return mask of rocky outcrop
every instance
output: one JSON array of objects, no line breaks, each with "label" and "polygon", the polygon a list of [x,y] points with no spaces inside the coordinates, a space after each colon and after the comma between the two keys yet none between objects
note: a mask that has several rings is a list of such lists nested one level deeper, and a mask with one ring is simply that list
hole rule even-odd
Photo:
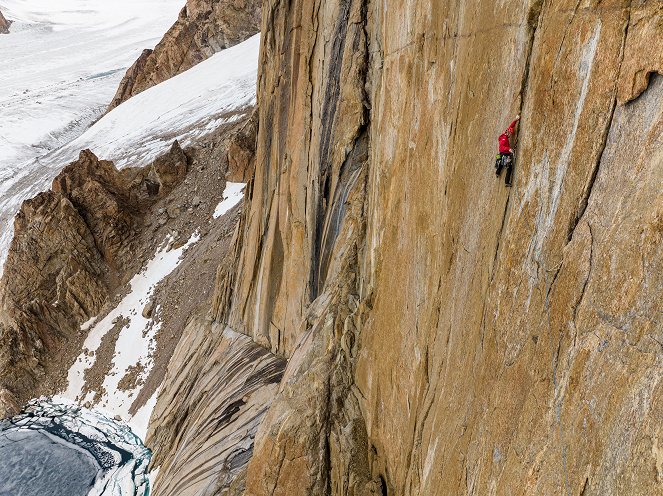
[{"label": "rocky outcrop", "polygon": [[9,28],[11,24],[11,21],[7,20],[3,15],[1,11],[0,13],[0,34],[8,34],[9,32]]},{"label": "rocky outcrop", "polygon": [[[110,105],[108,110],[111,110],[140,91],[133,89],[140,87],[145,76],[148,63],[152,60],[154,51],[151,49],[144,49],[140,56],[126,72]],[[143,90],[155,85],[152,84],[143,88]]]},{"label": "rocky outcrop", "polygon": [[247,463],[251,456],[256,431],[277,390],[285,365],[284,361],[275,357],[245,336],[223,328],[204,319],[194,319],[187,327],[169,366],[157,407],[153,414],[147,443],[154,449],[153,467],[159,470],[154,494],[163,495],[240,494],[244,489]]},{"label": "rocky outcrop", "polygon": [[233,182],[246,183],[250,181],[254,174],[255,166],[255,159],[258,124],[258,113],[256,109],[234,136],[228,147],[228,171],[226,175],[227,180]]},{"label": "rocky outcrop", "polygon": [[97,315],[114,288],[125,282],[127,268],[134,260],[135,239],[140,229],[141,217],[151,203],[185,178],[187,164],[186,157],[176,142],[169,153],[147,168],[118,171],[111,162],[100,160],[89,150],[81,152],[79,159],[65,168],[53,182],[52,189],[24,203],[15,220],[15,233],[8,255],[0,288],[2,309],[0,325],[0,393],[21,405],[38,393],[50,392],[54,388],[52,371],[63,367],[69,357],[65,347],[75,353],[80,337],[80,324]]},{"label": "rocky outcrop", "polygon": [[0,391],[0,418],[4,419],[16,415],[20,412],[20,406],[17,401],[17,398],[8,390],[3,387]]},{"label": "rocky outcrop", "polygon": [[[657,494],[662,478],[660,421],[663,417],[660,300],[663,291],[660,212],[663,159],[655,146],[663,138],[663,79],[655,74],[661,68],[662,11],[655,2],[614,1],[585,4],[532,1],[520,5],[444,2],[429,10],[414,0],[391,4],[359,0],[265,3],[259,89],[259,126],[255,173],[238,240],[236,271],[220,271],[216,316],[289,361],[281,387],[258,432],[243,494],[295,495],[476,494]],[[506,190],[490,166],[499,133],[516,113],[522,113],[514,187]]]},{"label": "rocky outcrop", "polygon": [[618,102],[623,104],[636,98],[647,89],[650,82],[650,77],[655,74],[663,75],[663,40],[661,36],[661,21],[663,17],[663,6],[658,2],[639,2],[639,3],[631,8],[627,35],[625,41],[618,91]]},{"label": "rocky outcrop", "polygon": [[247,39],[259,31],[260,23],[261,2],[257,0],[188,0],[178,19],[154,50],[145,50],[124,77],[109,108],[110,111],[124,101],[137,94],[190,68],[221,50],[235,45]]}]

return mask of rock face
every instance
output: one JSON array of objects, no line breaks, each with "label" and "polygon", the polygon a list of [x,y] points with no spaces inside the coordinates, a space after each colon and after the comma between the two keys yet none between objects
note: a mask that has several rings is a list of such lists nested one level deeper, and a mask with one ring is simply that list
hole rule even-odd
[{"label": "rock face", "polygon": [[[515,2],[376,2],[369,0],[265,0],[257,120],[244,126],[228,146],[199,152],[214,161],[227,159],[231,178],[251,178],[231,257],[220,264],[212,305],[190,321],[169,366],[148,434],[159,470],[155,494],[213,494],[258,496],[511,494],[652,495],[663,491],[663,326],[660,303],[663,292],[663,75],[663,11],[658,2],[618,0],[579,3],[566,0]],[[34,367],[49,365],[42,350],[62,343],[62,307],[82,321],[121,269],[134,219],[153,196],[164,194],[185,170],[175,147],[170,158],[149,170],[118,174],[90,157],[81,178],[69,170],[49,192],[27,203],[18,219],[11,260],[15,267],[32,264],[33,272],[6,272],[1,294],[4,309],[0,348],[0,378],[23,387],[0,392],[0,401],[8,410],[35,381]],[[498,136],[516,114],[521,114],[513,188],[505,188],[492,166]],[[183,53],[186,21],[211,11],[203,4],[189,4],[160,53]],[[53,257],[49,242],[66,232],[80,240],[71,254]],[[131,77],[158,73],[148,68],[156,50]],[[153,63],[167,74],[183,64]]]},{"label": "rock face", "polygon": [[[663,325],[661,321],[663,184],[663,90],[662,11],[658,2],[617,0],[579,4],[565,0],[513,4],[403,1],[389,4],[360,0],[269,2],[264,7],[256,169],[238,239],[236,270],[220,274],[216,316],[289,361],[278,393],[260,427],[246,478],[246,495],[305,495],[586,494],[658,494],[662,491],[661,422],[663,415]],[[507,190],[491,169],[498,136],[517,113],[521,113],[514,186]]]},{"label": "rock face", "polygon": [[255,110],[251,116],[233,138],[228,147],[228,171],[226,175],[227,180],[233,182],[246,183],[250,181],[254,174],[257,133],[258,127],[258,114]]},{"label": "rock face", "polygon": [[246,468],[252,452],[253,442],[258,426],[277,391],[285,365],[284,360],[275,357],[245,336],[223,328],[205,319],[195,319],[187,327],[169,366],[157,407],[153,414],[147,443],[154,449],[153,467],[159,467],[159,474],[156,480],[156,495],[240,494],[244,489]]},{"label": "rock face", "polygon": [[0,325],[0,392],[2,403],[11,404],[10,398],[22,404],[35,395],[37,387],[42,394],[53,388],[55,384],[44,384],[52,375],[50,371],[64,365],[68,356],[63,347],[68,344],[73,351],[76,347],[80,324],[97,315],[112,290],[122,283],[126,266],[133,261],[133,244],[140,227],[141,215],[152,202],[184,179],[187,165],[186,157],[176,142],[170,152],[149,167],[119,171],[109,162],[100,160],[89,150],[81,152],[79,160],[67,166],[53,182],[51,190],[25,202],[15,220],[15,234],[9,252],[0,288],[2,310]]},{"label": "rock face", "polygon": [[11,21],[7,20],[3,15],[1,11],[0,13],[0,34],[8,34],[9,32],[9,28],[11,24]]},{"label": "rock face", "polygon": [[194,66],[219,51],[242,42],[258,32],[260,28],[261,0],[188,0],[178,19],[154,50],[145,50],[131,68],[127,71],[109,108],[111,110],[127,99]]}]

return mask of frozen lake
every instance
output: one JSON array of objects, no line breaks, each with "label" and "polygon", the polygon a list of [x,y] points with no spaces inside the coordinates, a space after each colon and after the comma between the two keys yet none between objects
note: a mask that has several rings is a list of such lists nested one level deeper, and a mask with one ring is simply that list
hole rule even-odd
[{"label": "frozen lake", "polygon": [[62,400],[44,400],[31,402],[22,415],[0,422],[0,496],[82,496],[86,495],[123,496],[143,496],[149,494],[149,484],[147,474],[151,453],[127,425],[116,422],[95,411],[84,409]]},{"label": "frozen lake", "polygon": [[0,432],[0,484],[0,496],[55,495],[86,496],[93,487],[99,468],[94,458],[83,451],[79,451],[54,440],[47,434],[34,431],[18,431]]}]

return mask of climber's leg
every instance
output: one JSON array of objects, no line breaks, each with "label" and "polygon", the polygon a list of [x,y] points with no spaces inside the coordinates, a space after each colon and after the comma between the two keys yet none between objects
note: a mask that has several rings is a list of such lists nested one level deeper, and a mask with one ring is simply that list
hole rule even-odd
[{"label": "climber's leg", "polygon": [[505,156],[506,163],[506,167],[505,184],[510,187],[512,183],[511,178],[512,180],[513,162],[513,158],[511,154]]},{"label": "climber's leg", "polygon": [[496,160],[495,166],[496,170],[496,175],[499,177],[503,168],[504,164],[503,156],[502,154],[498,154]]}]

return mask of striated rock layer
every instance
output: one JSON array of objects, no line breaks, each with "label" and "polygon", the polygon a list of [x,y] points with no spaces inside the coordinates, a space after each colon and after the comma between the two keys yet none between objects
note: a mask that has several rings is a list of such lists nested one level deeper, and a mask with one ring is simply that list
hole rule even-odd
[{"label": "striated rock layer", "polygon": [[[662,11],[659,2],[535,0],[517,5],[482,1],[425,3],[409,0],[388,5],[368,0],[296,1],[286,3],[269,0],[264,7],[256,168],[238,238],[236,270],[220,272],[214,315],[289,361],[281,386],[260,427],[246,478],[246,495],[634,494],[646,495],[662,493],[663,325],[661,321],[663,209],[663,88]],[[497,136],[517,113],[522,113],[513,188],[507,189],[492,171]]]},{"label": "striated rock layer", "polygon": [[190,68],[214,54],[244,41],[258,32],[260,27],[261,0],[187,0],[186,6],[181,11],[178,19],[154,50],[145,50],[125,75],[109,107],[109,111],[135,95]]},{"label": "striated rock layer", "polygon": [[208,494],[226,495],[242,493],[247,465],[251,455],[256,431],[277,390],[286,363],[275,357],[245,336],[223,328],[204,319],[193,319],[186,328],[169,366],[157,407],[152,416],[148,442],[156,454],[151,465],[159,469],[155,487],[156,494],[178,496]]}]

